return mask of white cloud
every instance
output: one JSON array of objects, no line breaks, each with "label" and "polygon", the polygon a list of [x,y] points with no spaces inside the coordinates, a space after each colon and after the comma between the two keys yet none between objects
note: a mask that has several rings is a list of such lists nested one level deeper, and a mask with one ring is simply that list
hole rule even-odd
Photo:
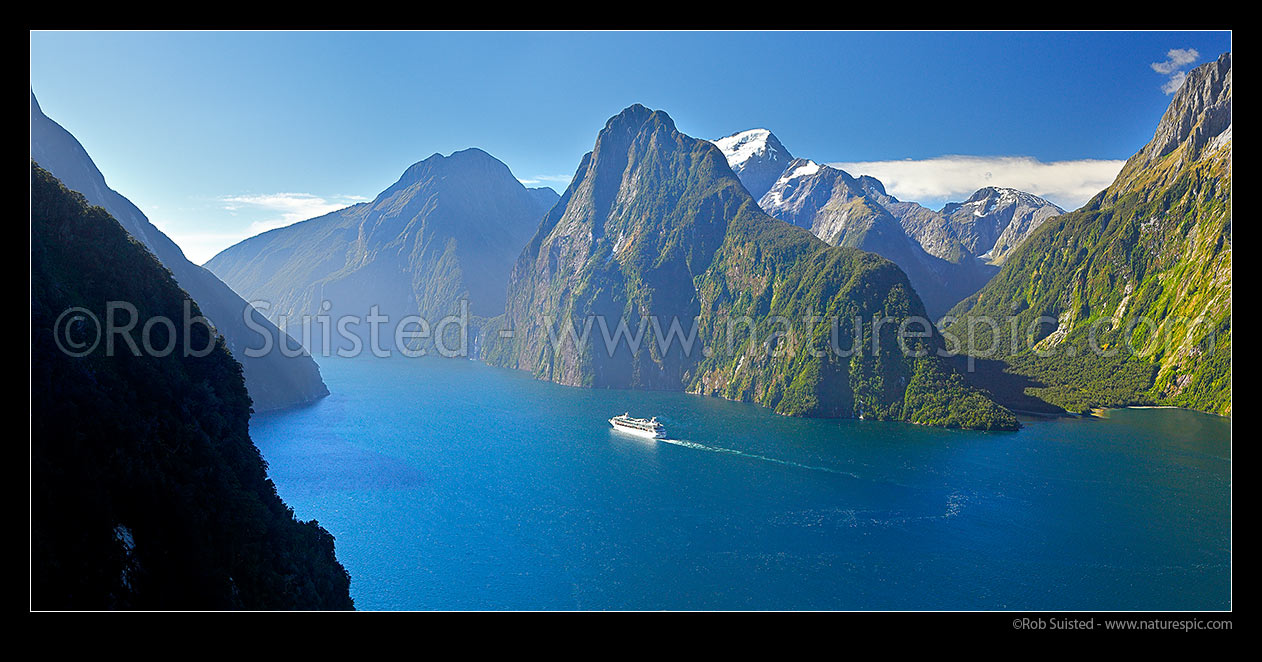
[{"label": "white cloud", "polygon": [[[213,223],[219,231],[206,231],[206,225],[188,221],[180,223],[151,219],[155,226],[179,245],[189,260],[201,265],[220,251],[257,234],[329,213],[369,199],[361,196],[338,195],[327,198],[307,193],[275,193],[271,194],[246,194],[221,197],[215,201],[218,207],[240,220]],[[183,231],[189,227],[199,228],[189,231]]]},{"label": "white cloud", "polygon": [[329,199],[306,193],[276,193],[272,194],[227,196],[222,198],[223,208],[231,212],[236,212],[248,207],[277,214],[277,216],[253,222],[250,229],[255,234],[326,214],[367,199],[361,196],[339,196]]},{"label": "white cloud", "polygon": [[1160,74],[1167,75],[1188,64],[1195,62],[1199,57],[1199,53],[1194,49],[1170,49],[1167,54],[1167,60],[1164,62],[1150,64],[1153,70]]},{"label": "white cloud", "polygon": [[224,249],[258,233],[249,231],[217,233],[180,232],[177,228],[159,226],[159,229],[177,244],[188,259],[197,264],[203,264]]},{"label": "white cloud", "polygon": [[1161,86],[1162,91],[1167,94],[1172,94],[1178,90],[1182,85],[1186,77],[1186,73],[1182,71],[1177,71]]},{"label": "white cloud", "polygon": [[1172,49],[1167,52],[1167,59],[1162,62],[1155,62],[1150,65],[1154,72],[1168,77],[1167,81],[1160,87],[1165,94],[1172,94],[1180,88],[1186,77],[1186,66],[1196,62],[1200,57],[1197,50],[1189,48],[1190,49]]},{"label": "white cloud", "polygon": [[915,201],[935,209],[948,201],[962,201],[979,189],[987,186],[1010,187],[1043,197],[1067,210],[1075,210],[1111,183],[1126,161],[1097,159],[1047,162],[1024,156],[1007,156],[991,157],[948,155],[929,159],[836,163],[828,164],[857,176],[866,174],[879,179],[890,194],[904,201]]},{"label": "white cloud", "polygon": [[562,187],[569,185],[572,180],[572,175],[535,175],[534,177],[528,178],[519,178],[518,181],[525,186],[534,186],[551,183],[563,185]]}]

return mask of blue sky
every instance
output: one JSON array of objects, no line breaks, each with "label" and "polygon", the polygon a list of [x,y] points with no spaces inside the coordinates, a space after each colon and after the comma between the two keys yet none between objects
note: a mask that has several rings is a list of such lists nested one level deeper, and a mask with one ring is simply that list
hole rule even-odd
[{"label": "blue sky", "polygon": [[1149,140],[1179,73],[1230,50],[1230,32],[1036,32],[800,33],[796,32],[402,33],[253,32],[227,33],[32,32],[31,85],[44,111],[82,141],[111,186],[134,202],[198,263],[250,234],[376,195],[416,160],[477,145],[508,164],[518,179],[562,190],[607,118],[634,102],[667,111],[685,134],[712,139],[757,126],[771,129],[793,154],[883,178],[893,194],[935,207],[987,184],[1018,185],[1072,207],[1109,182],[1121,162]]}]

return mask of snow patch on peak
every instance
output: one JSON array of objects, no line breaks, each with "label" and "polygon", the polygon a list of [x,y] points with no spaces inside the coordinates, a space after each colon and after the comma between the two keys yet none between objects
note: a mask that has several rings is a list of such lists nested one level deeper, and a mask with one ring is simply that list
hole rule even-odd
[{"label": "snow patch on peak", "polygon": [[751,158],[776,155],[778,151],[774,145],[770,144],[773,139],[770,130],[758,128],[740,132],[727,137],[712,141],[723,153],[730,165],[734,167],[747,161]]},{"label": "snow patch on peak", "polygon": [[961,206],[968,207],[974,207],[973,215],[979,217],[992,213],[997,210],[1025,202],[1032,203],[1043,202],[1016,189],[1004,187],[985,187],[977,191]]},{"label": "snow patch on peak", "polygon": [[711,141],[721,152],[732,170],[750,194],[757,200],[767,193],[794,158],[770,130],[759,128],[739,132],[726,137]]},{"label": "snow patch on peak", "polygon": [[819,171],[821,166],[813,161],[807,160],[805,164],[798,167],[792,172],[785,176],[788,179],[814,175]]}]

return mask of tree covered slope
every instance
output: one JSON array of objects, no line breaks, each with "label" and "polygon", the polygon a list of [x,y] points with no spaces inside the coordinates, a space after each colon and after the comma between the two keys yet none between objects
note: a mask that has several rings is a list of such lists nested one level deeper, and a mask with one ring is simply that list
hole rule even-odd
[{"label": "tree covered slope", "polygon": [[[1029,378],[1025,394],[1077,412],[1101,405],[1170,404],[1223,415],[1231,414],[1231,54],[1190,71],[1162,119],[1151,142],[1129,159],[1113,183],[1079,210],[1049,220],[1008,256],[997,278],[951,312],[959,317],[948,330],[979,355],[997,339],[1008,372]],[[997,319],[1005,330],[995,333],[984,320]],[[1015,336],[1017,352],[1009,351]],[[1017,334],[1006,331],[1014,323]]]},{"label": "tree covered slope", "polygon": [[256,356],[246,355],[247,348],[262,348],[267,343],[262,334],[270,336],[270,346],[277,348],[284,339],[296,348],[297,343],[288,338],[209,271],[189,261],[177,245],[153,225],[135,205],[107,185],[103,176],[79,142],[66,130],[43,114],[32,92],[31,97],[31,156],[69,188],[83,194],[90,203],[103,207],[132,236],[152,252],[171,273],[182,288],[189,293],[227,341],[228,346],[244,367],[247,385],[255,409],[259,411],[282,408],[312,402],[329,393],[311,356],[291,353],[287,356],[278,351]]},{"label": "tree covered slope", "polygon": [[[31,391],[31,511],[32,607],[39,609],[350,609],[349,577],[334,555],[333,537],[315,522],[299,522],[277,495],[260,454],[248,435],[250,403],[240,365],[230,353],[223,338],[202,324],[182,327],[186,294],[159,261],[100,207],[89,207],[85,199],[33,164],[31,172]],[[90,342],[92,328],[86,320],[67,325],[63,311],[80,306],[104,322],[108,300],[132,303],[142,321],[161,315],[173,321],[174,336],[162,325],[153,326],[153,347],[160,350],[172,339],[176,347],[170,355],[132,354],[121,339],[110,356],[105,341],[85,356],[75,358],[59,349],[59,341]]]}]

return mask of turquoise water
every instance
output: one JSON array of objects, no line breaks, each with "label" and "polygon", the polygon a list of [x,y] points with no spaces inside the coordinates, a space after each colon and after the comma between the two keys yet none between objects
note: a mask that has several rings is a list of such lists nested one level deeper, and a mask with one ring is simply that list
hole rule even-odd
[{"label": "turquoise water", "polygon": [[[333,395],[305,409],[255,416],[251,430],[281,494],[303,520],[314,518],[336,536],[337,554],[352,576],[351,592],[359,609],[1224,609],[1230,607],[1230,421],[1179,410],[1123,410],[1102,419],[1033,420],[1017,433],[970,433],[891,423],[784,418],[757,406],[677,393],[585,390],[538,382],[523,374],[456,359],[322,359],[321,369]],[[623,412],[662,419],[670,440],[656,443],[612,431],[606,419]]]}]

